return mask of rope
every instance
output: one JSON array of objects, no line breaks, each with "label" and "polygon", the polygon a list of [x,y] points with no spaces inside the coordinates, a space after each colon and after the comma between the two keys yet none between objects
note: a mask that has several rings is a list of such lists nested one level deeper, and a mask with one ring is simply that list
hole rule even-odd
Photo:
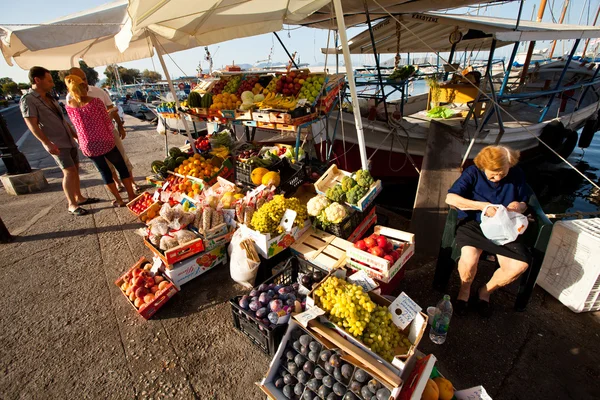
[{"label": "rope", "polygon": [[[600,186],[576,168],[568,161],[532,132],[520,121],[496,102],[480,88],[471,81],[467,80],[467,84],[469,84],[476,89],[477,89],[480,94],[493,104],[500,110],[507,114],[510,118],[540,143],[547,148],[560,159],[596,188],[600,190]],[[398,23],[411,34],[420,42],[433,52],[436,52],[429,44],[422,39],[381,5],[377,0],[373,0],[373,2]],[[460,72],[450,64],[440,55],[440,59],[450,66],[455,72]]]},{"label": "rope", "polygon": [[188,76],[179,66],[173,59],[170,55],[170,54],[166,52],[163,45],[157,40],[156,41],[158,44],[162,49],[164,54],[166,54],[176,67],[182,72],[183,76]]}]

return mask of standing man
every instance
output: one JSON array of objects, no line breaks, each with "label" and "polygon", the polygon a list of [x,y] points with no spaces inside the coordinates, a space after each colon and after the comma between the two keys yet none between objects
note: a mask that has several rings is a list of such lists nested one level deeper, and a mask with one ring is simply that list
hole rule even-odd
[{"label": "standing man", "polygon": [[[126,136],[125,130],[117,109],[108,95],[104,90],[95,86],[89,86],[85,72],[80,68],[74,67],[70,69],[70,74],[80,77],[88,86],[88,96],[94,98],[100,99],[104,104],[109,112],[109,114],[116,124],[117,128],[113,130],[113,134],[117,148],[124,159],[132,179],[134,179],[134,176],[132,172],[133,167],[125,152],[122,141]],[[109,161],[108,164],[112,173],[114,182],[116,183],[120,191],[125,188],[120,180],[119,180],[114,167]],[[70,100],[71,96],[69,93],[66,98],[67,104]],[[134,181],[133,186],[135,191],[139,190]]]},{"label": "standing man", "polygon": [[79,217],[88,213],[81,205],[94,203],[100,200],[93,198],[85,198],[80,192],[79,164],[78,151],[75,141],[77,137],[76,133],[63,115],[61,107],[51,94],[54,84],[50,71],[42,67],[36,66],[30,69],[29,78],[32,88],[20,99],[20,108],[25,121],[29,129],[33,134],[43,145],[47,152],[51,154],[57,164],[61,169],[64,175],[62,184],[64,192],[68,202],[68,212]]}]

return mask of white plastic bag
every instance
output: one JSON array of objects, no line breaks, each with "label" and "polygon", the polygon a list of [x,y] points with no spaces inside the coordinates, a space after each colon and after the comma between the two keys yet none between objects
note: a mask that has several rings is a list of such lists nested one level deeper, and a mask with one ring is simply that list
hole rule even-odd
[{"label": "white plastic bag", "polygon": [[[515,241],[520,234],[524,233],[528,225],[528,220],[526,216],[517,212],[509,211],[502,205],[488,205],[483,209],[481,216],[481,229],[484,235],[494,243],[498,245],[503,245]],[[485,215],[488,207],[496,207],[496,213],[492,218]]]},{"label": "white plastic bag", "polygon": [[257,272],[258,267],[260,263],[255,262],[247,258],[245,250],[240,245],[245,238],[240,228],[234,233],[229,245],[228,250],[230,261],[230,274],[232,279],[246,287],[253,288]]}]

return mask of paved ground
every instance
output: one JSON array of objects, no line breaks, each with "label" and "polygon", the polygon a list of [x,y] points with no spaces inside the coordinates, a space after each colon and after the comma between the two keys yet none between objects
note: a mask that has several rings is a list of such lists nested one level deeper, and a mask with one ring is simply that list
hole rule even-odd
[{"label": "paved ground", "polygon": [[[66,213],[66,203],[60,187],[60,172],[31,136],[23,144],[22,149],[33,165],[44,170],[50,184],[45,192],[13,198],[0,189],[0,216],[17,239],[14,243],[0,246],[0,278],[4,292],[0,299],[0,340],[3,344],[0,360],[0,397],[8,399],[25,398],[98,398],[265,399],[254,384],[267,371],[269,359],[233,328],[227,300],[244,290],[231,281],[227,268],[216,269],[189,283],[150,321],[143,321],[125,300],[113,281],[141,256],[151,256],[134,231],[140,226],[127,210],[112,208],[99,176],[88,161],[82,164],[82,182],[85,194],[106,200],[90,207],[92,214],[85,217],[72,217]],[[514,294],[512,289],[498,294],[496,300],[500,309],[491,320],[483,321],[475,316],[453,319],[447,343],[437,347],[424,337],[421,349],[436,354],[441,370],[461,389],[483,383],[494,399],[600,399],[598,355],[600,351],[598,314],[573,314],[538,288],[527,313],[513,313]],[[125,143],[139,182],[148,171],[150,162],[162,156],[164,141],[146,124],[126,116],[129,133]],[[415,259],[400,287],[424,307],[434,304],[442,295],[430,290],[434,263]],[[168,136],[174,143],[181,144],[181,137]],[[392,217],[393,226],[402,223]]]}]

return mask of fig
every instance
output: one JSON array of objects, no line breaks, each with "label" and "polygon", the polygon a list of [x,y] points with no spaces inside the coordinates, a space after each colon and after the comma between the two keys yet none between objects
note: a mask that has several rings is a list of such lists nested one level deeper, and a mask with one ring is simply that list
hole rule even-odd
[{"label": "fig", "polygon": [[249,309],[249,300],[247,296],[243,296],[239,301],[238,304],[242,309],[247,310]]},{"label": "fig", "polygon": [[333,375],[335,379],[339,382],[341,382],[343,379],[343,377],[341,373],[341,369],[339,368],[334,368],[334,370]]},{"label": "fig", "polygon": [[259,302],[257,301],[253,301],[249,303],[249,309],[252,311],[256,312],[261,306]]},{"label": "fig", "polygon": [[286,385],[283,389],[283,393],[286,398],[291,399],[293,395],[293,387],[290,385]]},{"label": "fig", "polygon": [[313,393],[309,390],[306,390],[303,395],[302,398],[302,400],[318,400],[318,397]]},{"label": "fig", "polygon": [[331,393],[327,396],[326,400],[339,400],[339,398],[335,393]]},{"label": "fig", "polygon": [[334,381],[332,377],[328,375],[326,376],[324,376],[322,380],[323,384],[324,385],[328,387],[328,388],[332,388]]},{"label": "fig", "polygon": [[388,400],[391,395],[391,391],[386,388],[382,388],[377,391],[376,396],[377,400]]},{"label": "fig", "polygon": [[363,370],[359,368],[357,368],[354,377],[358,382],[363,383],[367,382],[371,377]]},{"label": "fig", "polygon": [[300,353],[305,356],[307,356],[309,352],[309,350],[307,346],[301,346]]},{"label": "fig", "polygon": [[315,378],[311,378],[307,383],[307,387],[311,390],[315,391],[316,392],[321,384],[320,380]]},{"label": "fig", "polygon": [[368,382],[368,385],[367,385],[372,394],[376,394],[379,389],[381,388],[381,384],[377,381],[374,379],[373,379]]},{"label": "fig", "polygon": [[311,361],[306,361],[303,366],[303,370],[308,374],[312,375],[314,373],[314,369],[315,367],[313,362]]},{"label": "fig", "polygon": [[358,397],[351,392],[349,390],[344,396],[342,400],[358,400]]},{"label": "fig", "polygon": [[348,364],[343,364],[341,368],[341,373],[344,378],[349,379],[350,379],[352,375],[353,369],[352,365]]},{"label": "fig", "polygon": [[301,279],[301,284],[305,286],[306,287],[311,287],[309,286],[313,283],[312,282],[311,276],[307,275],[303,275]]},{"label": "fig", "polygon": [[308,345],[312,342],[312,338],[308,335],[302,335],[299,339],[300,343],[304,346],[310,346]]},{"label": "fig", "polygon": [[294,362],[290,362],[287,364],[287,368],[290,373],[295,376],[299,370],[299,368]]},{"label": "fig", "polygon": [[263,319],[267,316],[268,312],[267,308],[265,307],[261,307],[263,308],[259,308],[256,312],[256,317],[262,319]]},{"label": "fig", "polygon": [[349,386],[349,389],[355,392],[360,393],[360,391],[362,386],[360,382],[356,381],[352,381]]},{"label": "fig", "polygon": [[317,362],[318,358],[318,352],[316,351],[310,351],[308,355],[308,357],[311,361],[316,362]]},{"label": "fig", "polygon": [[322,385],[318,390],[318,396],[324,399],[333,391],[331,389],[324,385]]},{"label": "fig", "polygon": [[331,355],[331,352],[328,350],[323,350],[320,354],[320,359],[325,362],[327,362],[329,359]]},{"label": "fig", "polygon": [[334,393],[339,396],[343,396],[346,391],[346,389],[341,383],[337,382],[333,385],[333,389],[332,387]]},{"label": "fig", "polygon": [[302,368],[305,362],[306,362],[306,358],[300,354],[297,354],[294,359],[295,364],[299,367],[297,368]]},{"label": "fig", "polygon": [[[339,356],[340,355],[334,354],[330,357],[329,362],[329,364],[335,368],[339,368],[341,364],[341,360]],[[258,312],[257,315],[258,317]]]},{"label": "fig", "polygon": [[370,399],[372,396],[372,394],[367,385],[366,385],[362,387],[360,393],[364,400],[365,399]]},{"label": "fig", "polygon": [[283,388],[285,386],[283,378],[278,378],[275,382],[275,387],[279,389]]},{"label": "fig", "polygon": [[304,390],[304,385],[301,383],[297,383],[294,387],[294,393],[299,396],[302,395],[302,394]]},{"label": "fig", "polygon": [[325,371],[319,367],[316,367],[313,373],[315,377],[316,378],[320,380],[326,375]]},{"label": "fig", "polygon": [[324,273],[320,271],[314,271],[312,275],[312,280],[315,282],[320,282],[324,277]]},{"label": "fig", "polygon": [[293,341],[292,347],[298,352],[300,352],[301,347],[302,347],[299,341],[295,341],[294,343]]},{"label": "fig", "polygon": [[283,377],[284,383],[286,385],[296,385],[294,384],[298,381],[297,380],[293,375],[288,373],[288,374]]},{"label": "fig", "polygon": [[299,371],[296,376],[297,379],[299,383],[305,384],[307,383],[309,376],[306,372],[302,371]]},{"label": "fig", "polygon": [[309,345],[310,350],[316,352],[318,352],[319,351],[321,346],[320,345],[317,341],[312,341]]},{"label": "fig", "polygon": [[272,311],[278,313],[276,312],[282,311],[283,307],[283,302],[280,300],[272,300],[269,304],[269,306],[271,310]]},{"label": "fig", "polygon": [[325,363],[323,367],[328,374],[332,374],[334,369],[334,367],[330,365],[332,364],[326,363]]},{"label": "fig", "polygon": [[294,351],[290,350],[289,349],[286,353],[286,359],[290,361],[294,359],[296,354]]}]

